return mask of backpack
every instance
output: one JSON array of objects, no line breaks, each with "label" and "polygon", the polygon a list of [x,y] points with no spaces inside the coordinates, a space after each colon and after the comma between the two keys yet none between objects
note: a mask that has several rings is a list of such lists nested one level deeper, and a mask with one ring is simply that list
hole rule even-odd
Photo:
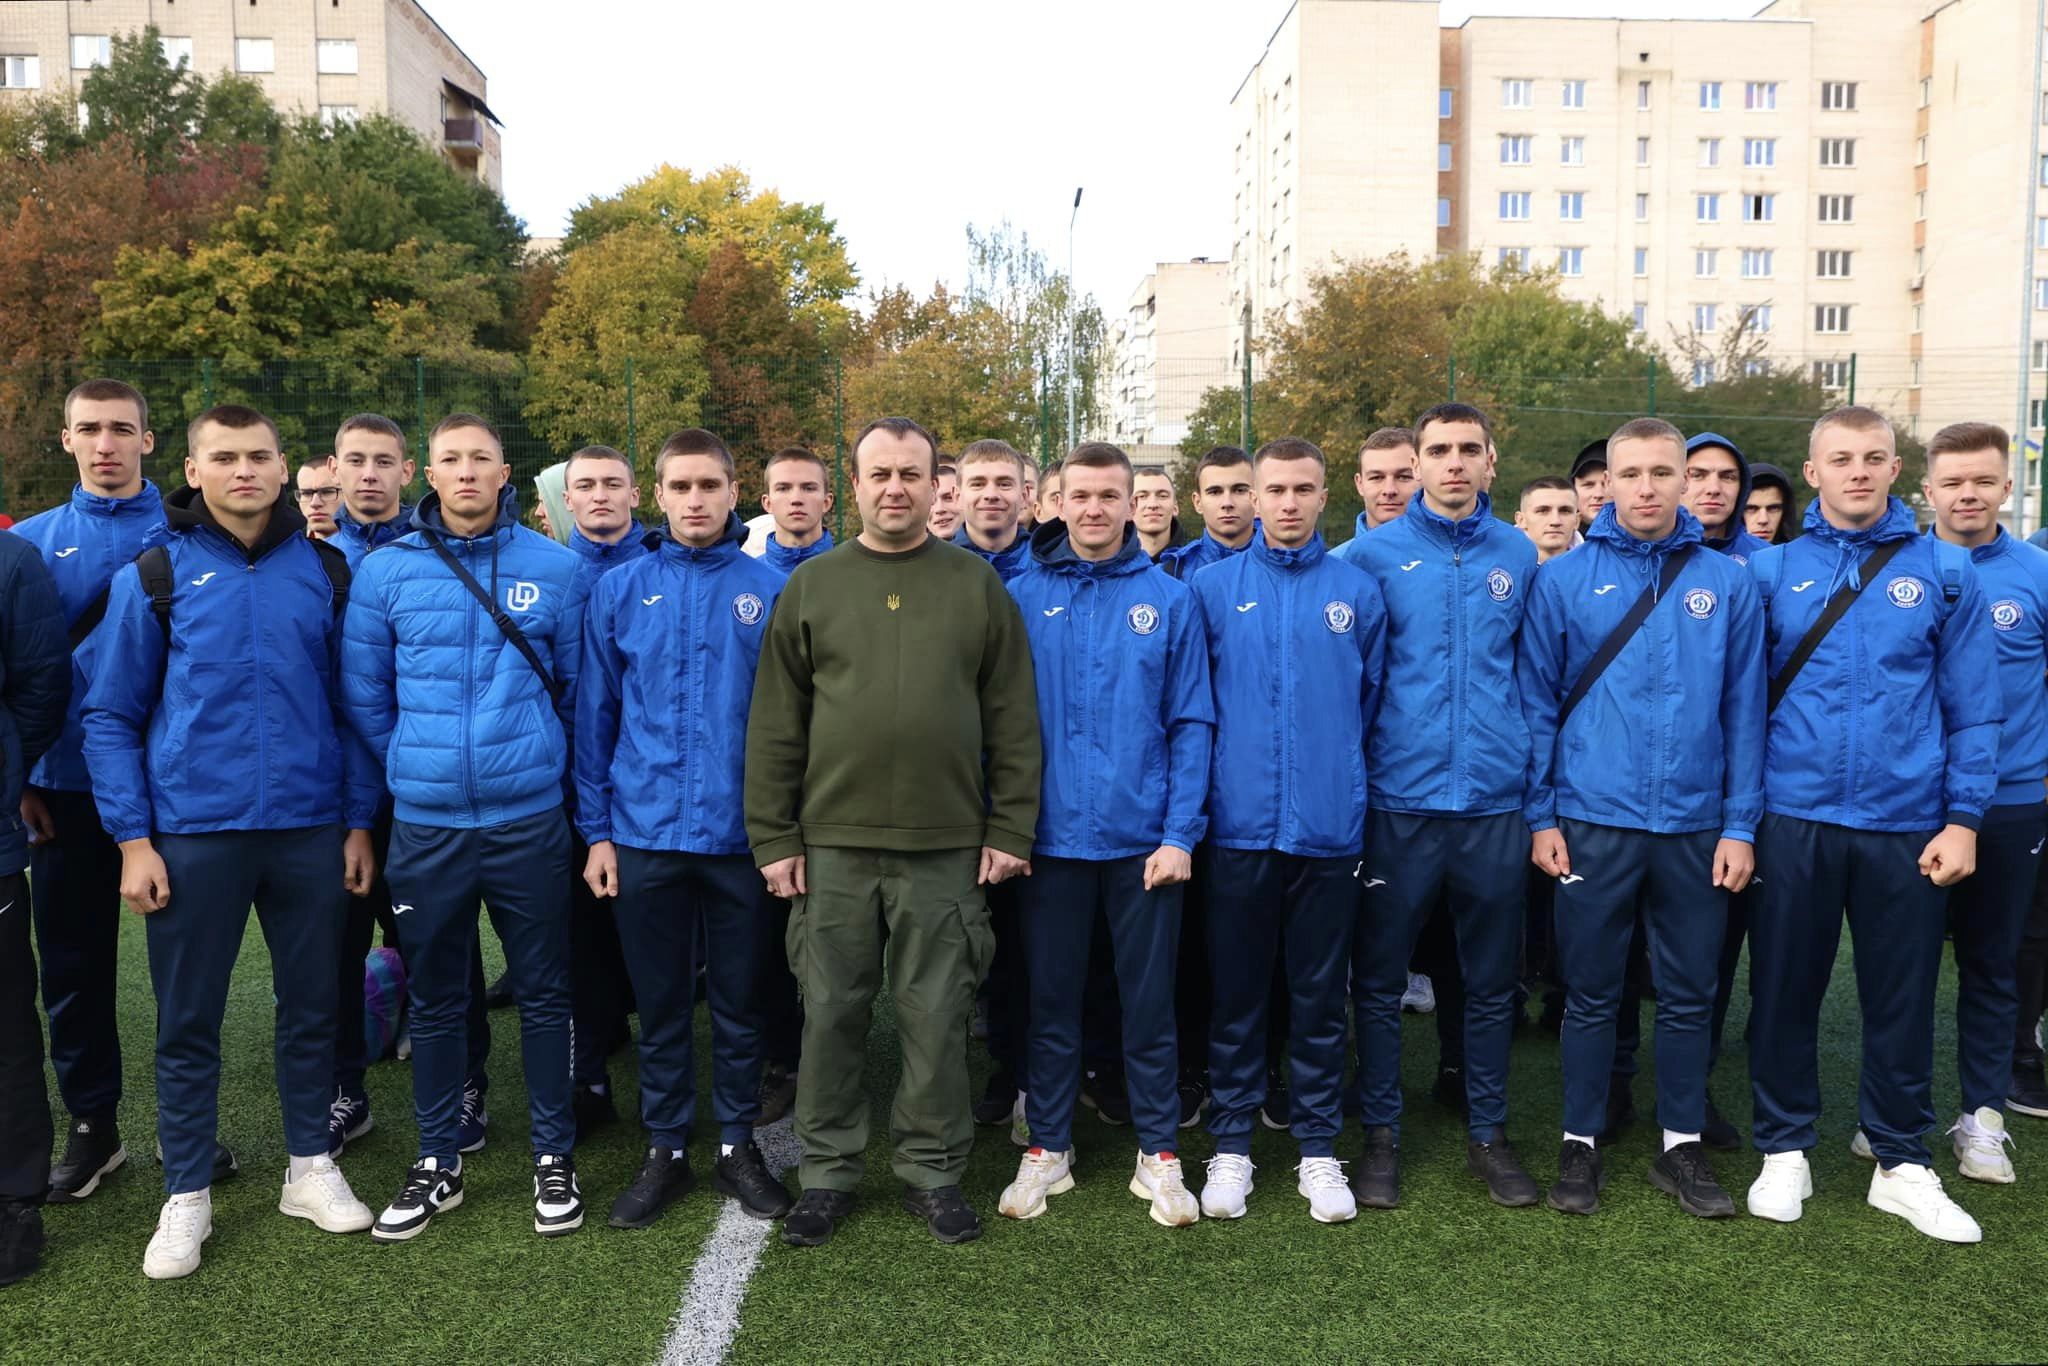
[{"label": "backpack", "polygon": [[[158,545],[143,552],[135,561],[143,590],[149,599],[167,645],[171,638],[171,627],[174,574],[167,545]],[[346,608],[352,576],[345,557],[340,550],[325,543],[308,538],[331,585],[334,617],[339,622]]]}]

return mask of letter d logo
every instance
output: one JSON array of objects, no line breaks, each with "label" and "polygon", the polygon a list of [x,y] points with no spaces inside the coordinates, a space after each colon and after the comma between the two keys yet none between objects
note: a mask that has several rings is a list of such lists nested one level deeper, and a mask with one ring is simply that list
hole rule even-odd
[{"label": "letter d logo", "polygon": [[536,605],[540,597],[540,591],[537,585],[526,581],[516,581],[507,588],[505,596],[508,609],[517,612],[526,612]]}]

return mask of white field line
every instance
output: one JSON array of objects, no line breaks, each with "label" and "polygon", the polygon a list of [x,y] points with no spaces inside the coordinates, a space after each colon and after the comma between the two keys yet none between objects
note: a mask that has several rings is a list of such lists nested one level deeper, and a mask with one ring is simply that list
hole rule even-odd
[{"label": "white field line", "polygon": [[[715,1366],[723,1361],[738,1331],[745,1293],[767,1240],[777,1229],[775,1222],[749,1217],[735,1201],[725,1200],[714,1229],[700,1253],[674,1318],[660,1359],[661,1366]],[[801,1153],[787,1117],[771,1126],[756,1130],[755,1137],[770,1172],[778,1176],[798,1162]]]}]

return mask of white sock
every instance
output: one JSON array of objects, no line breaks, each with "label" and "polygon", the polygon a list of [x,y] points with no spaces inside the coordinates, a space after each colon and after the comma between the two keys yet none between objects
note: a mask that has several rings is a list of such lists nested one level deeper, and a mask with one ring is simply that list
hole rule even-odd
[{"label": "white sock", "polygon": [[731,1155],[735,1149],[735,1145],[728,1143],[721,1143],[719,1156],[722,1158]]},{"label": "white sock", "polygon": [[1663,1150],[1667,1152],[1681,1144],[1691,1142],[1699,1142],[1701,1137],[1699,1133],[1680,1133],[1665,1128],[1663,1132]]},{"label": "white sock", "polygon": [[1580,1142],[1590,1147],[1596,1146],[1595,1138],[1566,1132],[1563,1136],[1563,1142]]},{"label": "white sock", "polygon": [[288,1181],[296,1182],[306,1175],[318,1161],[330,1160],[325,1153],[312,1156],[290,1156],[288,1166]]}]

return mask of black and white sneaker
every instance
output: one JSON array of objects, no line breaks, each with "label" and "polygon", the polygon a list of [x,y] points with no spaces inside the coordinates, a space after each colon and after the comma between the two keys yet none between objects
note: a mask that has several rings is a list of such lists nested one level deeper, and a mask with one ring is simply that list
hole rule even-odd
[{"label": "black and white sneaker", "polygon": [[1177,1091],[1180,1104],[1180,1128],[1190,1128],[1200,1123],[1210,1101],[1209,1080],[1205,1069],[1185,1068],[1180,1070]]},{"label": "black and white sneaker", "polygon": [[573,1232],[583,1224],[584,1208],[572,1159],[565,1155],[550,1154],[539,1157],[535,1164],[534,1189],[535,1231],[545,1237],[562,1236]]},{"label": "black and white sneaker", "polygon": [[416,1237],[436,1215],[459,1206],[463,1198],[460,1161],[444,1169],[437,1158],[427,1157],[413,1164],[398,1196],[378,1217],[371,1230],[372,1240],[388,1243],[403,1242]]},{"label": "black and white sneaker", "polygon": [[366,1093],[346,1093],[338,1090],[336,1096],[330,1104],[328,1127],[330,1157],[339,1157],[348,1143],[369,1133],[375,1125]]},{"label": "black and white sneaker", "polygon": [[2014,1062],[2005,1108],[2017,1113],[2037,1118],[2048,1118],[2048,1079],[2044,1079],[2043,1065],[2038,1059],[2028,1063]]},{"label": "black and white sneaker", "polygon": [[1286,1132],[1291,1126],[1292,1112],[1291,1094],[1285,1074],[1278,1068],[1269,1068],[1266,1083],[1266,1095],[1259,1112],[1260,1121],[1267,1129]]},{"label": "black and white sneaker", "polygon": [[46,1204],[64,1204],[81,1202],[94,1194],[102,1180],[126,1162],[127,1154],[113,1119],[80,1118],[75,1120],[68,1134],[63,1157],[50,1172]]},{"label": "black and white sneaker", "polygon": [[458,1153],[469,1154],[480,1151],[486,1146],[489,1118],[485,1103],[483,1089],[472,1079],[465,1082],[458,1117]]}]

